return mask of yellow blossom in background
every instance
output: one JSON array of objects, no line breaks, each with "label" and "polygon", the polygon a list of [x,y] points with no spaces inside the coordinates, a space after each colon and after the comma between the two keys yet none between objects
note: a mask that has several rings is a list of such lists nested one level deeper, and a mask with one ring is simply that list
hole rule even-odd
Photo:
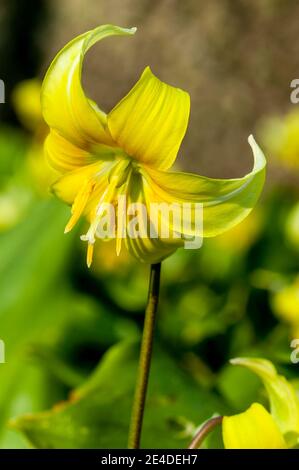
[{"label": "yellow blossom in background", "polygon": [[244,252],[246,250],[254,243],[261,232],[262,226],[262,214],[260,208],[256,208],[249,216],[240,223],[234,227],[230,230],[220,235],[216,238],[218,245],[225,249],[230,249],[234,251]]},{"label": "yellow blossom in background", "polygon": [[40,98],[41,82],[36,78],[31,79],[25,80],[17,84],[13,91],[12,96],[13,104],[19,119],[24,128],[34,132],[43,125],[45,129],[45,135],[48,131],[42,117]]},{"label": "yellow blossom in background", "polygon": [[[97,42],[106,37],[115,35],[132,36],[137,29],[125,29],[110,25],[104,25],[75,38],[58,53],[49,68],[43,83],[41,96],[43,117],[50,128],[50,133],[46,141],[45,150],[50,164],[63,175],[52,187],[57,196],[72,206],[72,215],[66,227],[66,232],[72,229],[83,214],[91,224],[82,239],[88,242],[87,265],[91,265],[95,240],[105,204],[112,204],[117,208],[119,196],[125,195],[129,205],[143,203],[149,215],[151,203],[165,204],[201,203],[203,207],[203,237],[212,237],[230,229],[246,217],[255,205],[263,186],[265,174],[265,158],[251,135],[249,140],[254,156],[254,169],[242,178],[226,180],[206,178],[198,175],[169,171],[174,163],[188,124],[190,103],[189,95],[184,91],[161,82],[147,66],[139,80],[127,95],[107,114],[85,95],[81,82],[82,63],[86,52]],[[140,261],[152,263],[159,262],[184,244],[185,239],[195,234],[195,215],[193,210],[190,228],[179,229],[180,238],[151,238],[147,227],[144,234],[135,238],[123,234],[123,221],[116,220],[116,250],[119,255],[123,237],[129,251]],[[172,229],[174,224],[160,215],[159,223]],[[131,222],[131,217],[125,213],[126,223]]]},{"label": "yellow blossom in background", "polygon": [[44,152],[44,141],[50,131],[44,120],[42,115],[40,99],[41,83],[37,78],[21,81],[12,92],[12,99],[15,110],[20,121],[24,128],[28,130],[32,135],[32,140],[26,156],[26,164],[33,181],[34,186],[40,195],[45,196],[49,195],[48,187],[57,179],[58,173],[50,166],[45,157]]},{"label": "yellow blossom in background", "polygon": [[20,222],[25,216],[32,202],[38,197],[46,198],[50,196],[49,186],[57,179],[58,173],[50,166],[45,158],[43,148],[45,139],[50,130],[42,118],[40,99],[41,82],[35,78],[19,82],[14,89],[11,96],[12,103],[18,118],[23,127],[27,132],[29,136],[25,136],[23,132],[17,132],[13,130],[1,129],[0,146],[2,150],[2,156],[9,159],[10,146],[14,144],[15,148],[14,153],[22,153],[22,157],[15,169],[1,187],[0,196],[0,232],[8,230]]},{"label": "yellow blossom in background", "polygon": [[285,229],[285,234],[288,241],[291,245],[291,246],[297,250],[299,250],[299,203],[296,203],[292,208],[289,213],[286,220]]},{"label": "yellow blossom in background", "polygon": [[128,269],[132,264],[132,259],[129,255],[127,251],[122,250],[118,257],[113,245],[113,240],[103,241],[99,240],[95,247],[94,256],[94,265],[95,271],[101,274],[105,274],[110,273],[117,274],[117,270]]},{"label": "yellow blossom in background", "polygon": [[283,164],[292,169],[293,168],[299,170],[299,114],[298,110],[291,110],[284,116],[273,117],[265,119],[261,126],[260,136],[267,152],[272,155]]},{"label": "yellow blossom in background", "polygon": [[293,387],[285,378],[277,373],[275,368],[271,362],[267,360],[255,358],[238,358],[231,361],[232,364],[246,367],[257,375],[262,381],[267,393],[270,404],[270,413],[261,405],[257,403],[252,404],[251,407],[244,412],[233,416],[225,416],[223,419],[222,430],[224,445],[226,449],[279,449],[296,446],[299,441],[299,400]]},{"label": "yellow blossom in background", "polygon": [[295,339],[299,337],[299,275],[292,284],[286,286],[274,294],[272,298],[272,305],[274,313],[282,320],[286,322],[290,325],[292,335]]}]

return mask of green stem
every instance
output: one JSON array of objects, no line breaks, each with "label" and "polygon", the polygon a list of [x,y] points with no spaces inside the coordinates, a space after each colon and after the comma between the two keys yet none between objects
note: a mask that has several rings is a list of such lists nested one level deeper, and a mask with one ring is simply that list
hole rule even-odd
[{"label": "green stem", "polygon": [[196,449],[200,448],[201,445],[208,434],[218,425],[222,423],[223,418],[222,416],[218,416],[213,418],[212,418],[203,424],[202,426],[196,434],[188,448],[191,449]]},{"label": "green stem", "polygon": [[151,265],[148,298],[146,309],[141,347],[135,392],[131,417],[129,436],[128,447],[132,449],[136,449],[140,448],[140,443],[144,412],[147,389],[149,377],[152,354],[154,328],[159,298],[160,280],[161,263]]}]

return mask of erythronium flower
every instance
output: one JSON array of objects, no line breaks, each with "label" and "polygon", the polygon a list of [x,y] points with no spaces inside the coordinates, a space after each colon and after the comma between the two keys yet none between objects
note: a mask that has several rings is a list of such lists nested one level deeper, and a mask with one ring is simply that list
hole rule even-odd
[{"label": "erythronium flower", "polygon": [[262,381],[267,393],[270,404],[270,413],[265,407],[258,403],[254,403],[244,412],[231,416],[217,416],[210,419],[201,426],[194,437],[189,447],[192,449],[200,447],[206,437],[217,425],[222,424],[222,432],[224,447],[227,449],[282,449],[291,448],[297,446],[299,442],[299,399],[294,388],[283,376],[279,375],[271,362],[265,359],[253,358],[237,358],[230,361],[232,364],[244,366],[256,374]]},{"label": "erythronium flower", "polygon": [[229,417],[224,417],[222,426],[224,445],[226,449],[283,449],[287,447],[284,438],[271,414],[259,403],[253,403],[245,412]]},{"label": "erythronium flower", "polygon": [[[94,243],[105,203],[117,205],[118,196],[125,194],[128,204],[141,203],[149,210],[150,203],[182,204],[187,203],[203,203],[203,237],[212,237],[229,229],[245,218],[256,203],[264,183],[265,169],[265,158],[251,135],[249,140],[254,156],[254,169],[242,178],[224,180],[207,178],[198,175],[169,171],[176,157],[188,124],[190,103],[189,95],[184,91],[161,82],[147,67],[134,87],[107,115],[85,95],[81,85],[81,72],[84,55],[90,47],[103,38],[115,35],[133,35],[137,28],[125,29],[110,25],[104,25],[75,38],[60,51],[52,63],[43,82],[41,98],[43,117],[51,129],[45,145],[46,153],[52,166],[63,175],[54,185],[53,190],[57,196],[72,206],[72,214],[65,231],[71,230],[81,216],[86,216],[90,223],[88,231],[82,238],[88,242],[87,264],[91,264]],[[129,251],[142,262],[157,263],[183,245],[185,239],[194,233],[195,215],[193,210],[190,230],[181,229],[180,238],[150,238],[149,233],[135,238],[125,236],[126,245]],[[117,219],[116,236],[116,246],[119,253],[123,234],[122,222]],[[160,223],[172,225],[161,218]]]},{"label": "erythronium flower", "polygon": [[283,376],[277,374],[276,370],[271,362],[263,359],[249,358],[240,358],[230,361],[234,364],[244,366],[251,370],[259,376],[263,382],[270,402],[270,413],[260,404],[256,403],[252,404],[250,408],[240,414],[223,418],[222,431],[225,448],[233,448],[248,449],[258,448],[262,449],[295,447],[299,441],[299,400],[293,387]]}]

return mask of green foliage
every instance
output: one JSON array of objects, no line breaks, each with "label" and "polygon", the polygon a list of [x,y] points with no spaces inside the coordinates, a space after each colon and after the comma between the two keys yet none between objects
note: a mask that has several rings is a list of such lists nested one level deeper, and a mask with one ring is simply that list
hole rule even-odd
[{"label": "green foliage", "polygon": [[[52,197],[42,199],[33,192],[25,163],[27,142],[22,134],[2,129],[0,136],[1,159],[0,220],[0,337],[5,343],[6,364],[0,364],[0,448],[125,447],[137,365],[138,347],[147,292],[148,268],[126,257],[116,258],[111,251],[115,248],[107,242],[96,255],[95,265],[89,272],[85,266],[85,255],[77,233],[63,234],[70,210]],[[154,356],[142,443],[144,447],[186,447],[200,424],[215,413],[233,414],[242,411],[255,401],[267,404],[266,396],[260,383],[253,374],[242,368],[233,368],[228,362],[230,358],[240,356],[262,357],[272,360],[281,373],[298,385],[298,365],[290,363],[290,340],[299,334],[299,316],[294,306],[298,291],[299,237],[296,221],[298,195],[296,189],[288,187],[274,189],[244,223],[224,236],[205,241],[200,251],[180,250],[163,263],[161,295],[155,339]],[[205,442],[204,447],[222,447],[220,426]],[[15,211],[15,217],[7,220],[7,208]]]},{"label": "green foliage", "polygon": [[[98,367],[88,380],[78,389],[73,392],[70,400],[49,412],[20,418],[13,425],[23,431],[32,444],[39,448],[121,448],[127,446],[128,426],[138,362],[139,345],[125,342],[111,348],[106,354]],[[149,448],[155,447],[166,448],[186,447],[191,437],[190,430],[195,430],[196,424],[210,417],[214,410],[224,410],[217,399],[202,390],[184,373],[179,369],[168,355],[156,348],[152,369],[152,374],[145,416],[143,446]]]}]

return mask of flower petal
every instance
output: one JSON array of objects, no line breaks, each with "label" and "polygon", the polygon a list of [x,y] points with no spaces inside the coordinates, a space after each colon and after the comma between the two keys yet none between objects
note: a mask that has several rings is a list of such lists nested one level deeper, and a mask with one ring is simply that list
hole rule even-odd
[{"label": "flower petal", "polygon": [[63,172],[70,171],[75,169],[89,164],[93,162],[94,158],[89,152],[78,147],[73,144],[64,138],[56,131],[52,130],[47,137],[45,141],[44,148],[45,155],[49,162],[52,167],[58,171]]},{"label": "flower petal", "polygon": [[106,37],[114,35],[131,35],[135,33],[136,28],[126,29],[110,25],[103,25],[77,37],[66,45],[57,55],[50,66],[43,83],[41,95],[42,112],[45,120],[49,126],[57,131],[64,137],[82,148],[86,148],[90,143],[102,143],[110,145],[114,145],[113,141],[107,128],[106,119],[106,114],[99,109],[93,102],[86,97],[81,85],[81,73],[84,56],[88,49],[97,42]]},{"label": "flower petal", "polygon": [[170,168],[174,161],[186,131],[189,117],[190,101],[189,95],[182,90],[165,84],[152,74],[151,69],[147,67],[139,80],[129,93],[122,99],[108,115],[108,126],[114,140],[130,155],[140,161],[162,170]]},{"label": "flower petal", "polygon": [[[127,210],[126,219],[126,223],[127,235],[125,240],[128,251],[137,259],[141,262],[153,264],[161,261],[172,254],[184,242],[180,239],[175,239],[156,237],[152,237],[150,233],[150,211],[149,202],[144,187],[144,182],[142,176],[139,174],[133,174],[127,191],[127,209],[134,206],[132,205],[142,205],[146,212],[147,217],[145,222],[143,215],[140,212],[138,206],[136,206],[136,210],[135,213],[131,213]],[[129,228],[133,218],[140,220],[139,228],[140,230],[143,225],[145,237],[141,232],[140,236],[132,237]]]},{"label": "flower petal", "polygon": [[254,165],[253,170],[242,178],[234,179],[213,179],[193,174],[168,172],[159,171],[148,167],[144,173],[153,192],[159,197],[169,201],[181,203],[186,202],[197,202],[203,204],[203,237],[211,237],[220,234],[231,228],[244,219],[251,212],[259,197],[264,183],[265,175],[265,157],[251,135],[248,140],[252,148],[254,156]]},{"label": "flower petal", "polygon": [[244,412],[236,415],[223,418],[222,429],[224,445],[226,449],[284,449],[286,446],[284,439],[277,425],[272,417],[266,409],[261,405],[255,402],[251,407]]},{"label": "flower petal", "polygon": [[71,143],[54,130],[51,130],[45,142],[44,147],[45,154],[51,166],[55,169],[62,173],[74,170],[81,167],[88,165],[97,161],[106,161],[113,160],[118,152],[118,149],[101,144],[98,145],[89,150],[85,150]]},{"label": "flower petal", "polygon": [[170,241],[159,239],[161,238],[153,239],[148,237],[146,238],[136,238],[126,237],[126,246],[131,255],[135,257],[139,261],[142,263],[153,264],[160,262],[175,252],[178,246],[173,245]]},{"label": "flower petal", "polygon": [[281,431],[284,435],[287,442],[290,447],[294,445],[298,441],[299,433],[299,400],[294,389],[284,376],[278,375],[276,369],[270,361],[264,359],[254,358],[236,358],[231,361],[232,364],[246,367],[252,371],[260,377],[267,391],[270,402],[271,413]]},{"label": "flower petal", "polygon": [[[96,205],[99,195],[99,188],[102,190],[108,186],[108,173],[112,166],[111,162],[95,162],[95,163],[76,169],[65,174],[54,183],[51,188],[54,194],[69,205],[73,204],[78,194],[87,181],[95,180],[96,185],[92,194],[89,199],[88,206],[90,207],[91,202],[94,201],[94,205]],[[88,211],[84,211],[84,215],[88,213]]]}]

